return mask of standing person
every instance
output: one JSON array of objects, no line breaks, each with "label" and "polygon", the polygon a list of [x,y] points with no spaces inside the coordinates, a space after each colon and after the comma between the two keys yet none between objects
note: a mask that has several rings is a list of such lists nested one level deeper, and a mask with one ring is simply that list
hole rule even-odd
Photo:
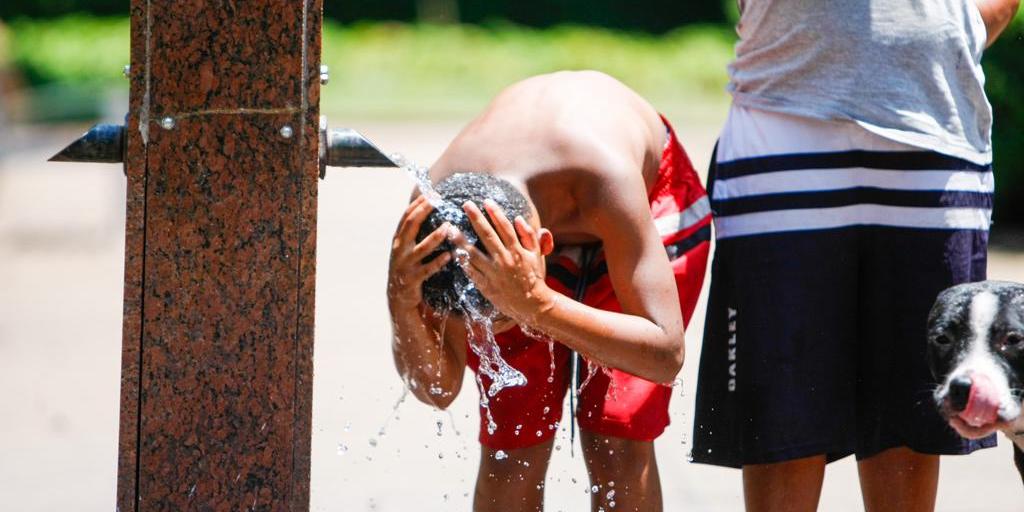
[{"label": "standing person", "polygon": [[984,279],[993,187],[990,138],[991,110],[983,90],[982,52],[1012,20],[1018,0],[740,0],[739,42],[729,72],[733,103],[714,156],[709,184],[717,241],[697,395],[693,457],[695,462],[741,468],[748,511],[809,511],[817,508],[826,463],[855,453],[866,510],[928,511],[934,509],[940,454],[963,454],[994,445],[994,438],[966,441],[944,424],[929,398],[933,384],[925,361],[926,316],[938,292],[954,284]]},{"label": "standing person", "polygon": [[[482,448],[474,511],[542,511],[545,476],[575,360],[583,357],[583,379],[573,390],[583,453],[592,487],[592,509],[662,511],[661,487],[653,442],[667,427],[671,385],[684,359],[684,324],[693,312],[705,272],[711,232],[708,198],[674,131],[648,102],[616,80],[596,72],[564,72],[530,78],[507,88],[455,138],[428,173],[445,205],[435,210],[423,195],[415,199],[405,213],[392,245],[388,297],[394,328],[393,351],[399,372],[419,401],[444,409],[459,395],[467,365],[477,373],[481,399],[479,440]],[[467,299],[452,282],[466,283],[467,276],[500,315],[494,322],[496,344],[505,361],[525,378],[491,396],[493,361],[478,324],[465,323],[461,311],[485,308],[477,299]],[[556,341],[550,344],[529,335],[530,328]],[[470,231],[481,239],[479,247],[467,243]],[[448,238],[458,249],[442,245]]]}]

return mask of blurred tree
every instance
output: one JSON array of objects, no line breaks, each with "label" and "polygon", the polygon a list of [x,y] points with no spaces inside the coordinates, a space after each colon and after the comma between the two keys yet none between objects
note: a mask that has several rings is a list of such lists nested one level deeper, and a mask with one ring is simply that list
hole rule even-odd
[{"label": "blurred tree", "polygon": [[[637,0],[630,2],[615,0],[323,0],[326,17],[347,23],[361,20],[428,21],[454,22],[459,20],[474,23],[500,19],[535,27],[543,27],[565,23],[575,23],[658,33],[663,33],[692,22],[727,22],[726,4],[735,0],[703,2],[681,2],[677,0]],[[0,19],[53,17],[76,13],[87,13],[99,15],[127,15],[127,0],[0,0]]]},{"label": "blurred tree", "polygon": [[88,13],[100,15],[128,15],[128,2],[124,0],[0,0],[0,19],[11,19],[21,17],[29,17],[34,18],[62,16],[73,13]]},{"label": "blurred tree", "polygon": [[484,22],[498,18],[529,26],[543,27],[564,23],[575,23],[622,29],[663,33],[687,24],[697,22],[726,22],[725,2],[680,2],[676,0],[636,0],[632,2],[624,2],[617,0],[461,0],[459,3],[463,21],[475,23]]},{"label": "blurred tree", "polygon": [[1024,12],[1020,12],[1000,39],[986,51],[983,60],[986,76],[986,90],[994,110],[993,146],[994,150],[994,171],[996,178],[996,193],[994,219],[997,224],[1024,225]]},{"label": "blurred tree", "polygon": [[326,17],[347,23],[363,20],[379,20],[412,21],[416,19],[418,14],[417,0],[324,0],[324,12]]},{"label": "blurred tree", "polygon": [[417,0],[417,6],[418,20],[430,23],[455,23],[459,22],[459,8],[457,0]]}]

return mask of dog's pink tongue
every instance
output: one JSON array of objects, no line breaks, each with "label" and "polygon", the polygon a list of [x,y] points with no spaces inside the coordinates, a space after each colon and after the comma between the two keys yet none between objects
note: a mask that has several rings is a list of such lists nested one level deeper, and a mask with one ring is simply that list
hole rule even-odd
[{"label": "dog's pink tongue", "polygon": [[982,375],[974,374],[972,378],[972,384],[967,404],[965,408],[958,416],[973,427],[979,427],[993,423],[997,420],[997,415],[999,404],[999,400],[993,384],[988,378]]}]

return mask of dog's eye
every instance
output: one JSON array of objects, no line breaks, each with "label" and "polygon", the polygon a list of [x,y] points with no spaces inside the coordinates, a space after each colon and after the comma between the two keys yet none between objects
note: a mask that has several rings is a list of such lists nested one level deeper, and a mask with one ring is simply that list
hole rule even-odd
[{"label": "dog's eye", "polygon": [[1017,333],[1008,333],[1005,338],[1003,345],[1008,348],[1016,349],[1020,350],[1024,350],[1024,335]]}]

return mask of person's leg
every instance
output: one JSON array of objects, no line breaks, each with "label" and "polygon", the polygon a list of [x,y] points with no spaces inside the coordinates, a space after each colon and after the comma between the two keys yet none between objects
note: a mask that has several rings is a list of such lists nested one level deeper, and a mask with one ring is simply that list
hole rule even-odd
[{"label": "person's leg", "polygon": [[554,440],[550,440],[531,447],[503,451],[495,450],[482,446],[480,464],[475,492],[473,510],[477,512],[538,512],[543,510],[544,482]]},{"label": "person's leg", "polygon": [[[888,510],[931,511],[935,506],[940,454],[966,454],[983,447],[994,445],[994,439],[967,441],[957,435],[940,415],[932,396],[936,381],[927,364],[927,320],[936,296],[947,286],[985,279],[987,232],[924,230],[875,226],[866,228],[863,247],[865,274],[859,311],[862,350],[859,363],[857,410],[859,475],[865,507],[868,512]],[[934,204],[935,211],[941,211],[940,204]]]},{"label": "person's leg", "polygon": [[778,463],[743,466],[743,481],[745,505],[748,512],[768,512],[781,511],[792,512],[815,511],[818,505],[823,481],[826,460],[824,455],[820,455]]},{"label": "person's leg", "polygon": [[663,511],[661,486],[653,442],[647,441],[638,441],[602,435],[581,430],[581,444],[592,488],[596,485],[597,491],[592,493],[591,502],[593,511],[603,510],[657,512]]},{"label": "person's leg", "polygon": [[904,447],[890,449],[858,462],[858,469],[865,508],[866,512],[878,512],[894,510],[910,512],[930,512],[934,510],[937,490],[940,461],[939,456],[921,454]]}]

